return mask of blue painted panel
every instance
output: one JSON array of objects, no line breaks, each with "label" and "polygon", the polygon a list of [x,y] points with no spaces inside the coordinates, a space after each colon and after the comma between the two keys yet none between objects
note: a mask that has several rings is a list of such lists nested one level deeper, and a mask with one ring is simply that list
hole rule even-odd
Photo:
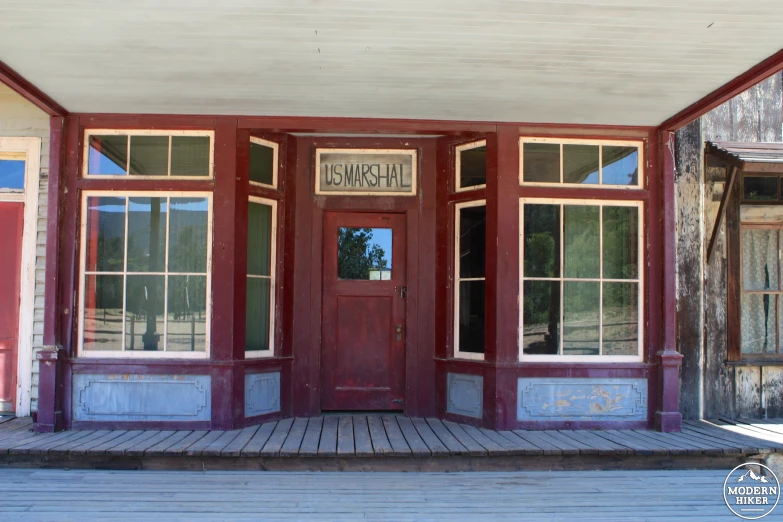
[{"label": "blue painted panel", "polygon": [[478,418],[482,418],[483,408],[483,377],[474,375],[447,373],[447,412],[454,414]]},{"label": "blue painted panel", "polygon": [[280,411],[280,372],[270,372],[272,373],[249,374],[245,374],[245,417],[250,417],[272,413]]},{"label": "blue painted panel", "polygon": [[109,421],[211,421],[211,376],[176,375],[94,374],[76,374],[73,378],[74,390],[72,400],[74,420]]},{"label": "blue painted panel", "polygon": [[559,421],[587,420],[624,421],[647,420],[648,384],[646,379],[620,378],[518,378],[517,420],[523,421],[536,420]]}]

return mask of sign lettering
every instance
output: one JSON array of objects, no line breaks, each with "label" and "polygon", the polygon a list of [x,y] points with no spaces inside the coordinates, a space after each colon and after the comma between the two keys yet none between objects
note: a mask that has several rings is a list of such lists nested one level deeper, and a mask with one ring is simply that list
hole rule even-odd
[{"label": "sign lettering", "polygon": [[318,171],[316,178],[316,194],[373,195],[416,195],[416,152],[412,150],[368,149],[317,149],[316,154],[316,164]]}]

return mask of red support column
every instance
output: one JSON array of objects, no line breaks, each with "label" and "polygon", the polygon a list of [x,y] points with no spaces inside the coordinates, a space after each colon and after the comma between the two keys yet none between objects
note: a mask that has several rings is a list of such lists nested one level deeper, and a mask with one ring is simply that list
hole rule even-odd
[{"label": "red support column", "polygon": [[664,432],[675,432],[681,429],[682,416],[679,410],[679,369],[682,359],[676,348],[676,304],[675,213],[675,183],[674,132],[660,132],[658,145],[662,155],[662,175],[661,179],[662,207],[663,278],[662,298],[663,350],[658,352],[661,362],[660,378],[661,400],[655,416],[656,428]]}]

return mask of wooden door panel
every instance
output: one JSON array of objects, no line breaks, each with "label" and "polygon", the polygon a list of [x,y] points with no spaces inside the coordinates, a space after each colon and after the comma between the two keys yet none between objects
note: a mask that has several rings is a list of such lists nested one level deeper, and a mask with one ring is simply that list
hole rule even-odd
[{"label": "wooden door panel", "polygon": [[24,204],[4,202],[0,204],[0,222],[2,226],[0,233],[0,411],[13,411],[16,395],[18,336],[20,293],[20,271]]},{"label": "wooden door panel", "polygon": [[[399,290],[405,285],[406,271],[405,216],[400,214],[341,212],[326,212],[324,217],[323,299],[322,304],[322,408],[326,410],[403,410],[405,359],[405,298]],[[391,273],[388,279],[339,279],[338,274],[338,231],[343,228],[391,229]],[[397,324],[401,331],[398,339]]]}]

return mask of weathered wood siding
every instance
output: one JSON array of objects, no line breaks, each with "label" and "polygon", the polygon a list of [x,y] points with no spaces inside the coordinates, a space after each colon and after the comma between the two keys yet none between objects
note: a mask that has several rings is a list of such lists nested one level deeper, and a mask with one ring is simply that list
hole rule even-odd
[{"label": "weathered wood siding", "polygon": [[783,77],[778,74],[744,92],[678,131],[676,137],[677,257],[678,347],[684,357],[681,378],[681,410],[685,418],[740,416],[756,417],[764,414],[763,405],[768,416],[783,416],[783,367],[768,366],[764,368],[727,365],[727,281],[726,218],[720,224],[712,256],[707,261],[707,249],[726,181],[726,170],[721,168],[704,169],[703,152],[705,141],[783,142]]},{"label": "weathered wood siding", "polygon": [[41,147],[38,212],[36,246],[35,294],[33,330],[32,398],[30,407],[32,411],[37,410],[38,386],[38,365],[35,359],[35,349],[43,344],[43,321],[45,266],[45,256],[49,159],[49,138],[50,134],[49,117],[43,112],[4,85],[0,83],[0,137],[40,137],[42,141]]}]

